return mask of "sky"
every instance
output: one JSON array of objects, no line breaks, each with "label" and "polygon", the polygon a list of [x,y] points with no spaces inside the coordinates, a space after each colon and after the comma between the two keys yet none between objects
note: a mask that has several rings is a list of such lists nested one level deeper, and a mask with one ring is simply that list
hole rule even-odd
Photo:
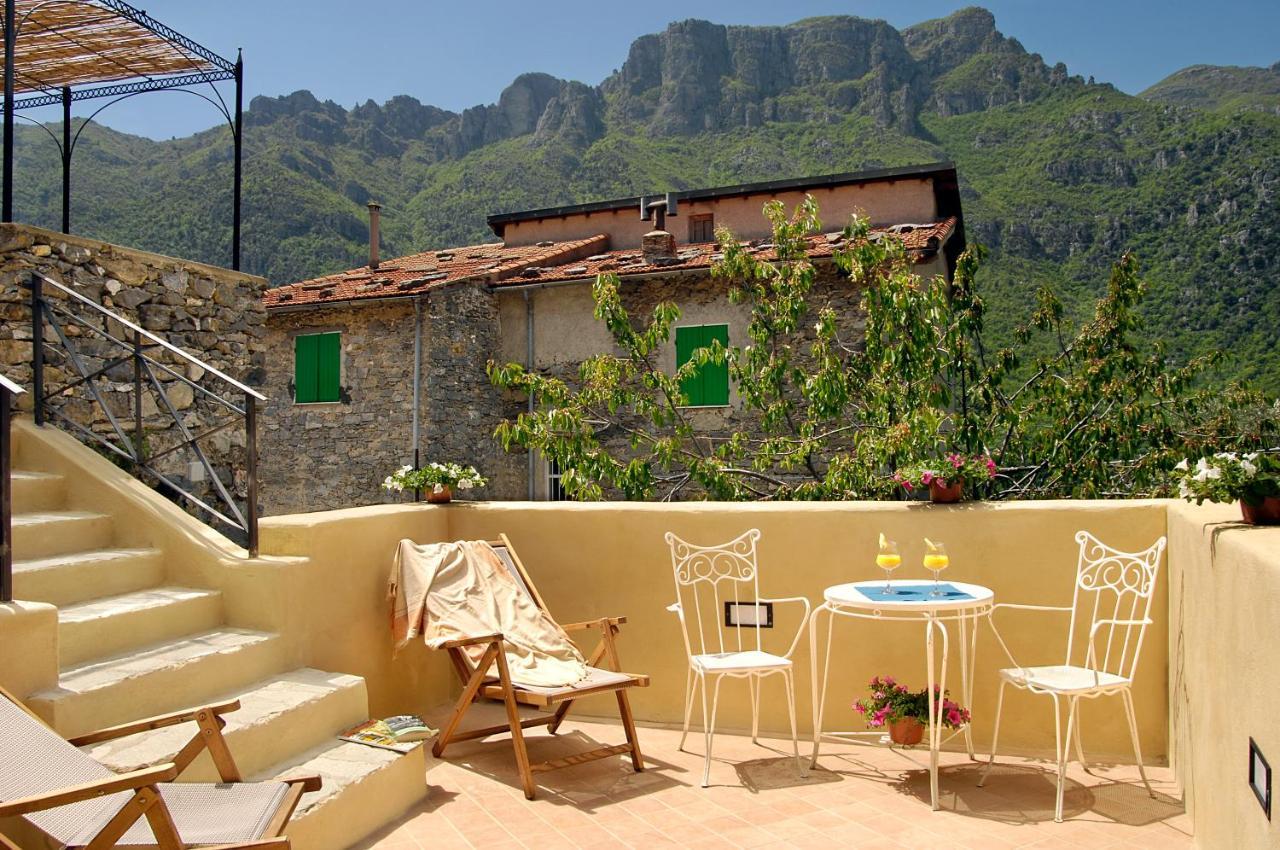
[{"label": "sky", "polygon": [[[217,0],[134,0],[156,18],[227,58],[243,47],[246,71],[246,109],[252,96],[286,94],[302,88],[347,107],[371,99],[381,102],[401,93],[453,111],[496,100],[502,89],[518,74],[534,70],[595,85],[621,65],[634,38],[661,30],[673,19],[700,18],[724,24],[782,24],[817,15],[845,14],[884,19],[898,28],[945,15],[971,3],[922,0],[910,3],[871,0],[685,0],[680,4],[608,0],[485,0],[465,3],[430,0]],[[1045,0],[991,0],[984,5],[995,14],[998,28],[1050,63],[1065,62],[1071,72],[1135,93],[1190,64],[1270,65],[1280,59],[1280,3],[1275,0],[1127,0],[1052,2]],[[194,96],[168,92],[132,98],[103,111],[96,120],[120,130],[156,138],[188,135],[222,120],[210,106]],[[59,111],[31,117],[58,121]],[[77,116],[89,113],[88,102],[76,105]]]}]

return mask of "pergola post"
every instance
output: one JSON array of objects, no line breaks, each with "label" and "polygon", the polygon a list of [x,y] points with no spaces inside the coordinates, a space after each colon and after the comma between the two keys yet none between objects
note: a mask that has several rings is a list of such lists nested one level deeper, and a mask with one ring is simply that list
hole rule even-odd
[{"label": "pergola post", "polygon": [[3,124],[3,173],[2,218],[5,223],[13,221],[14,118],[14,86],[16,33],[15,10],[15,0],[5,0],[4,37],[5,50]]},{"label": "pergola post", "polygon": [[233,133],[234,139],[233,237],[232,260],[232,270],[240,271],[241,229],[242,163],[242,123],[243,101],[243,66],[242,51],[238,50],[234,73],[235,87],[235,112]]},{"label": "pergola post", "polygon": [[70,234],[70,175],[73,144],[71,129],[71,113],[72,95],[70,86],[63,86],[62,91],[63,121],[62,166],[62,233]]}]

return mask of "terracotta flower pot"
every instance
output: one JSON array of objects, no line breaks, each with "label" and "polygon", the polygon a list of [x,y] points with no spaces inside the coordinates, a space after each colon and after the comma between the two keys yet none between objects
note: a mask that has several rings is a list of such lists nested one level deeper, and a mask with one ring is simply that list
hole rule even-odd
[{"label": "terracotta flower pot", "polygon": [[934,503],[952,503],[960,501],[963,495],[963,480],[957,480],[946,486],[941,485],[936,479],[929,483],[930,500]]},{"label": "terracotta flower pot", "polygon": [[426,490],[426,495],[428,503],[434,503],[441,504],[450,502],[452,498],[452,492],[450,487],[445,486],[440,490],[435,492],[434,488]]},{"label": "terracotta flower pot", "polygon": [[1280,497],[1265,497],[1258,505],[1252,505],[1242,500],[1240,504],[1244,522],[1253,525],[1280,525]]},{"label": "terracotta flower pot", "polygon": [[889,735],[892,742],[899,745],[906,746],[918,744],[923,739],[924,725],[916,718],[909,717],[889,724]]}]

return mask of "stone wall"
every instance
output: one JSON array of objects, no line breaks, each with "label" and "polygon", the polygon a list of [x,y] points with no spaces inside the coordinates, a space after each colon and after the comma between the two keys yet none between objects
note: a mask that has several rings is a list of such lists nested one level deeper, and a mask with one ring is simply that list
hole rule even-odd
[{"label": "stone wall", "polygon": [[423,349],[426,369],[424,443],[422,461],[449,461],[475,465],[489,480],[488,486],[474,494],[483,499],[525,499],[525,453],[506,454],[493,437],[494,430],[507,414],[512,401],[490,383],[486,370],[487,362],[498,356],[502,334],[497,297],[490,289],[476,285],[462,284],[429,291],[426,311],[428,320]]},{"label": "stone wall", "polygon": [[[261,382],[265,363],[265,312],[260,297],[267,281],[259,277],[18,224],[2,224],[0,236],[0,371],[29,390],[32,386],[32,332],[29,281],[34,270],[149,331],[206,364],[252,387]],[[239,406],[244,396],[211,372],[157,346],[147,346],[147,354],[191,382],[153,366],[155,377],[188,432],[196,435],[228,417],[231,411],[208,397],[202,390],[229,398]],[[134,435],[134,367],[128,360],[108,370],[94,386],[124,431],[124,441],[83,385],[59,395],[53,404],[80,426],[119,445],[131,446]],[[244,499],[244,426],[236,424],[200,442],[217,475],[240,500]],[[148,455],[157,455],[184,439],[181,430],[147,380],[142,395],[144,446]],[[216,498],[209,478],[189,451],[176,451],[156,463],[164,474],[180,486],[194,490],[205,501]],[[59,320],[76,346],[85,368],[91,372],[128,353],[68,319]],[[65,355],[52,327],[46,323],[45,392],[53,391],[80,377],[75,366]],[[46,293],[75,314],[120,340],[130,336],[126,328],[49,286]],[[19,398],[20,409],[31,410],[31,392]],[[53,421],[75,434],[76,427]]]},{"label": "stone wall", "polygon": [[[264,411],[261,430],[262,500],[265,512],[272,515],[409,500],[411,494],[395,495],[381,489],[381,481],[398,466],[412,462],[413,374],[415,305],[405,301],[273,313],[269,318],[267,339],[269,352],[265,390],[270,399]],[[475,465],[490,481],[489,486],[467,495],[490,499],[523,498],[525,456],[507,456],[490,437],[504,413],[502,396],[488,381],[484,366],[496,354],[500,329],[495,295],[480,286],[464,285],[433,289],[423,299],[423,321],[420,462],[449,461]],[[293,403],[294,336],[329,331],[342,332],[341,398],[339,402],[314,404]]]},{"label": "stone wall", "polygon": [[[268,357],[264,392],[268,397],[260,427],[261,496],[265,514],[273,515],[379,503],[390,500],[379,484],[395,467],[412,461],[411,429],[414,327],[414,307],[408,301],[333,309],[272,313],[267,322]],[[294,339],[298,334],[341,332],[341,401],[331,403],[299,404],[294,403]]]}]

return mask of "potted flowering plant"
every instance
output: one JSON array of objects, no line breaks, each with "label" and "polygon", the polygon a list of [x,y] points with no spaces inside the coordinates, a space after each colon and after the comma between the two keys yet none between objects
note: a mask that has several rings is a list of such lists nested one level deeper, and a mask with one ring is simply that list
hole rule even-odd
[{"label": "potted flowering plant", "polygon": [[[853,708],[863,715],[870,728],[888,727],[890,739],[899,745],[908,746],[919,743],[922,738],[925,724],[928,720],[929,705],[927,689],[913,692],[890,676],[872,678],[868,686],[870,698],[854,701]],[[939,688],[935,684],[934,691],[935,707],[938,719],[945,728],[958,729],[970,721],[970,712],[947,698],[946,692],[939,694]],[[941,695],[940,706],[937,701]]]},{"label": "potted flowering plant", "polygon": [[959,501],[962,497],[965,484],[987,481],[996,476],[997,466],[988,454],[968,455],[952,452],[941,458],[905,465],[896,471],[893,478],[910,492],[917,487],[928,488],[932,502],[949,503]]},{"label": "potted flowering plant", "polygon": [[426,491],[428,502],[445,503],[451,501],[454,488],[464,491],[483,486],[488,482],[473,466],[463,466],[459,464],[432,462],[418,469],[406,464],[384,479],[382,486],[388,491],[401,492],[407,489]]},{"label": "potted flowering plant", "polygon": [[1207,500],[1214,502],[1239,501],[1244,521],[1250,524],[1280,524],[1280,453],[1248,453],[1220,452],[1210,457],[1200,457],[1193,465],[1185,459],[1175,466],[1178,477],[1178,492],[1181,497],[1200,504]]}]

